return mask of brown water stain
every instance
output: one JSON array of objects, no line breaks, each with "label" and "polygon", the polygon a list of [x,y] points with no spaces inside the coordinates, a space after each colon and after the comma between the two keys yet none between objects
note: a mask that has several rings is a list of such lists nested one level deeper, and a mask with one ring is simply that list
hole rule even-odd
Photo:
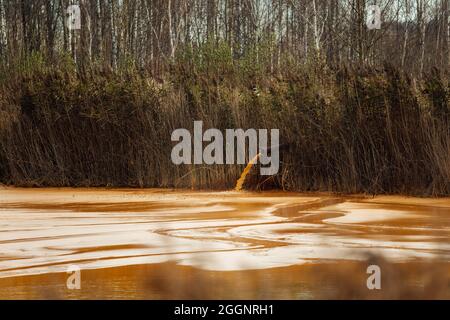
[{"label": "brown water stain", "polygon": [[[447,283],[450,258],[450,199],[430,199],[388,196],[373,197],[277,192],[196,192],[184,190],[34,189],[7,188],[0,190],[0,298],[47,298],[185,298],[321,298],[325,297],[394,298],[448,298],[448,288],[441,283]],[[368,293],[365,284],[367,264],[373,259],[384,266],[391,287],[382,294]],[[74,263],[82,269],[83,286],[91,291],[70,292],[65,288],[66,268]],[[191,293],[187,289],[200,282],[204,285],[203,291]],[[237,290],[241,296],[229,296]],[[348,287],[342,285],[346,278],[349,282]],[[430,292],[431,287],[437,288],[435,293]]]}]

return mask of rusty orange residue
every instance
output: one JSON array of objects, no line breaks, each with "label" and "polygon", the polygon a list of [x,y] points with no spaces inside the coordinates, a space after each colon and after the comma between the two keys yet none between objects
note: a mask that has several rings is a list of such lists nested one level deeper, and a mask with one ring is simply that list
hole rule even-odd
[{"label": "rusty orange residue", "polygon": [[242,173],[236,184],[235,191],[241,191],[244,183],[245,183],[246,176],[247,176],[253,166],[257,161],[261,154],[257,154],[253,159],[251,159]]}]

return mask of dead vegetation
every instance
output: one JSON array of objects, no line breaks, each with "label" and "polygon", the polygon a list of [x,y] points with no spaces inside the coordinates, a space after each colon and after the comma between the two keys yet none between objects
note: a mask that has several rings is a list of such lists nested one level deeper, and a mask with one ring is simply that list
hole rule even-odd
[{"label": "dead vegetation", "polygon": [[421,195],[448,195],[450,191],[450,162],[449,89],[448,80],[436,71],[429,73],[423,80],[417,80],[389,65],[379,69],[343,67],[335,71],[324,65],[293,65],[282,74],[275,76],[257,68],[246,69],[241,66],[247,61],[237,61],[221,51],[199,65],[185,63],[182,56],[172,65],[171,70],[163,79],[155,79],[150,74],[132,68],[115,71],[99,68],[81,71],[64,59],[50,66],[38,57],[31,58],[19,68],[3,68],[4,77],[0,84],[0,182],[9,185],[42,187],[46,186],[175,187],[225,189],[233,187],[242,170],[243,166],[174,166],[170,160],[171,144],[170,135],[175,128],[191,129],[194,120],[203,120],[205,126],[223,130],[227,128],[280,128],[281,142],[290,146],[281,152],[281,169],[278,175],[264,180],[254,176],[246,188],[281,188],[286,190],[382,193],[401,193]]}]

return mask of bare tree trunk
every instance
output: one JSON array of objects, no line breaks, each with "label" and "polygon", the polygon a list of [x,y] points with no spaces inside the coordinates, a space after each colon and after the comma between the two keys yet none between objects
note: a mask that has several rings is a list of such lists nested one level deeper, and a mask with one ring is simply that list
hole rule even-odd
[{"label": "bare tree trunk", "polygon": [[207,39],[210,40],[214,39],[216,35],[216,1],[214,0],[207,0]]},{"label": "bare tree trunk", "polygon": [[171,59],[174,59],[175,55],[174,43],[172,25],[172,0],[167,0],[168,2],[168,7],[167,11],[168,17],[168,30],[170,50],[170,55]]},{"label": "bare tree trunk", "polygon": [[448,71],[450,68],[450,9],[450,5],[448,0],[443,0],[444,2],[444,7],[443,9],[445,13],[443,23],[447,25],[446,30],[447,35],[446,36],[447,40],[446,47],[446,61],[443,67],[447,66],[446,67]]},{"label": "bare tree trunk", "polygon": [[305,6],[304,23],[304,33],[303,37],[304,43],[304,51],[305,57],[304,55],[305,62],[307,61],[308,57],[308,48],[309,50],[308,43],[309,28],[308,11],[308,6]]},{"label": "bare tree trunk", "polygon": [[417,10],[418,28],[420,43],[419,45],[420,47],[419,72],[419,74],[422,74],[424,69],[425,49],[426,24],[425,21],[426,8],[424,0],[417,0]]},{"label": "bare tree trunk", "polygon": [[405,27],[404,36],[402,50],[401,64],[401,68],[403,69],[405,65],[407,48],[407,45],[409,37],[409,26],[410,10],[409,1],[407,0],[405,0],[405,5],[406,19],[404,29]]},{"label": "bare tree trunk", "polygon": [[312,1],[313,7],[313,23],[314,43],[314,47],[315,53],[317,60],[320,56],[320,38],[319,31],[318,20],[317,5],[316,0],[314,0]]},{"label": "bare tree trunk", "polygon": [[4,20],[4,7],[3,0],[0,0],[0,57],[2,58],[1,61],[5,61],[4,54],[5,56],[5,39]]}]

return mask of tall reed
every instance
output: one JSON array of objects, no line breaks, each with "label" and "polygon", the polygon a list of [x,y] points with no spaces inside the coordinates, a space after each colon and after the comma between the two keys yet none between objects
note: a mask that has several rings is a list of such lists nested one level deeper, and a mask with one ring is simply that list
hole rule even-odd
[{"label": "tall reed", "polygon": [[208,52],[187,60],[182,55],[174,61],[163,78],[155,78],[144,70],[126,67],[113,71],[93,65],[80,70],[66,57],[51,65],[38,58],[16,66],[2,67],[0,81],[0,181],[5,184],[23,186],[175,187],[228,189],[233,187],[243,168],[238,165],[208,166],[194,165],[176,166],[171,163],[171,132],[177,128],[192,129],[194,120],[203,120],[205,126],[223,130],[229,128],[279,128],[282,142],[290,146],[281,153],[281,170],[275,177],[258,177],[255,169],[246,188],[281,188],[286,190],[416,194],[423,195],[450,195],[450,164],[449,90],[448,80],[435,71],[418,81],[388,65],[377,69],[343,67],[336,71],[318,63],[307,65],[287,65],[283,73],[274,75],[261,66],[254,66],[245,58],[236,61],[223,50],[217,53]]}]

